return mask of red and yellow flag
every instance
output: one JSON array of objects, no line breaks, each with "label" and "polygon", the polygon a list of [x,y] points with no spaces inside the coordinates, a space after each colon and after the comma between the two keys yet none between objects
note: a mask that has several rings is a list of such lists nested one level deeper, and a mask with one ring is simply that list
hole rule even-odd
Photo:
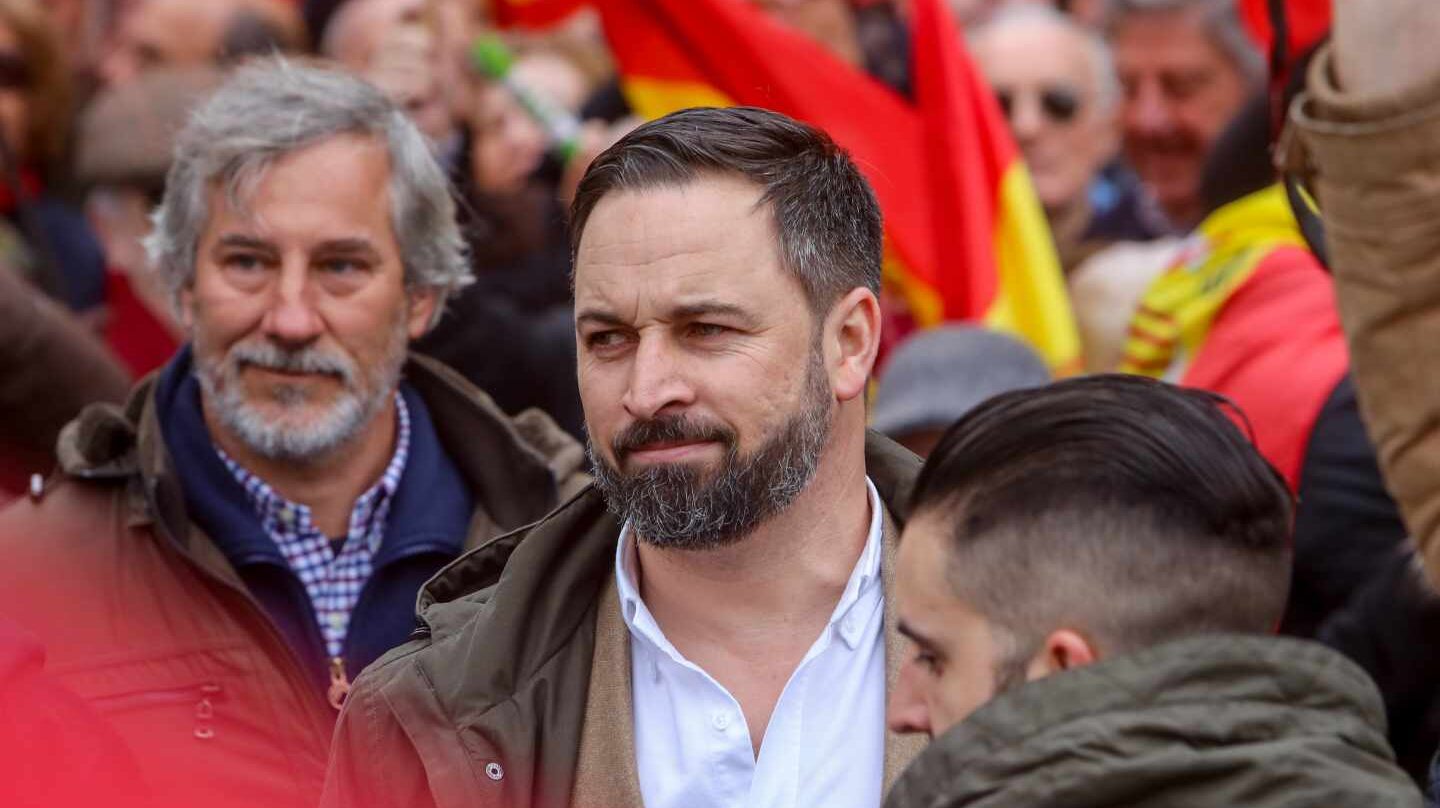
[{"label": "red and yellow flag", "polygon": [[602,0],[598,3],[627,97],[638,115],[651,119],[691,106],[753,105],[771,109],[823,128],[850,154],[874,188],[884,213],[887,242],[886,281],[902,293],[917,324],[927,327],[945,320],[981,321],[1026,339],[1060,372],[1078,367],[1079,345],[1060,269],[1041,210],[995,103],[964,54],[960,37],[940,0],[915,0],[914,31],[917,101],[915,105],[743,0]]},{"label": "red and yellow flag", "polygon": [[1306,246],[1283,190],[1278,184],[1222,207],[1202,222],[1170,267],[1151,283],[1132,320],[1120,369],[1226,395],[1241,409],[1259,450],[1296,490],[1312,430],[1321,409],[1348,368],[1348,353],[1336,306],[1332,281]]}]

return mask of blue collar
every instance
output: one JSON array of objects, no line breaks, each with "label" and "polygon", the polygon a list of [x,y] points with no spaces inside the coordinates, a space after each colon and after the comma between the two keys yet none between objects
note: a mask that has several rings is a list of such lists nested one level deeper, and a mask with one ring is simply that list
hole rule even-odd
[{"label": "blue collar", "polygon": [[[233,565],[273,564],[289,570],[284,558],[263,527],[244,491],[217,455],[202,414],[199,383],[192,373],[193,355],[188,344],[165,366],[158,380],[155,398],[159,423],[176,473],[183,487],[188,515],[211,539]],[[409,384],[402,382],[399,389],[411,416],[411,451],[387,520],[384,539],[373,563],[376,573],[389,561],[425,552],[457,553],[463,548],[475,504],[468,482],[442,447],[424,400]]]}]

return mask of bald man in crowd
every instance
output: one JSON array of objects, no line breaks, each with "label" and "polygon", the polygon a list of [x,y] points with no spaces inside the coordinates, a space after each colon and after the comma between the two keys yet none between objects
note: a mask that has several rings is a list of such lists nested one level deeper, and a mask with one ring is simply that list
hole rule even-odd
[{"label": "bald man in crowd", "polygon": [[993,89],[1008,120],[1050,224],[1063,265],[1069,270],[1109,242],[1150,240],[1164,230],[1163,218],[1145,198],[1133,174],[1112,164],[1118,149],[1120,87],[1109,48],[1099,34],[1046,5],[1021,4],[1003,8],[972,32],[969,41],[971,51]]}]

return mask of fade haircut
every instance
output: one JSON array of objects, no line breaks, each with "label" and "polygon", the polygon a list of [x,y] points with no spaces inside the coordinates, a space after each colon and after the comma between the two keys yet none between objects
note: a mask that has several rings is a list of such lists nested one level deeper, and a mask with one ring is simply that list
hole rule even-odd
[{"label": "fade haircut", "polygon": [[257,60],[239,69],[196,111],[178,136],[162,202],[153,215],[154,231],[144,240],[148,255],[174,297],[193,282],[198,245],[207,223],[209,191],[222,188],[232,206],[241,211],[251,191],[271,165],[291,154],[341,136],[368,136],[385,147],[390,164],[389,201],[392,227],[397,240],[408,290],[435,290],[441,302],[472,279],[448,180],[425,138],[408,118],[376,88],[345,72],[273,58]]},{"label": "fade haircut", "polygon": [[640,126],[597,157],[580,182],[571,210],[571,256],[577,255],[586,224],[596,205],[609,193],[685,185],[708,175],[738,175],[760,187],[762,194],[759,204],[770,209],[777,230],[782,265],[801,281],[811,312],[824,313],[841,297],[859,286],[879,294],[882,250],[882,217],[873,191],[847,154],[823,131],[780,114],[752,107],[686,109]]},{"label": "fade haircut", "polygon": [[946,433],[922,471],[913,496],[913,518],[937,518],[951,530],[946,574],[957,596],[991,622],[1010,655],[1029,660],[1052,630],[1068,627],[1083,632],[1104,655],[1122,654],[1189,635],[1217,632],[1270,633],[1278,625],[1288,596],[1293,500],[1285,483],[1221,409],[1230,402],[1218,396],[1136,376],[1100,375],[997,396],[961,419]]}]

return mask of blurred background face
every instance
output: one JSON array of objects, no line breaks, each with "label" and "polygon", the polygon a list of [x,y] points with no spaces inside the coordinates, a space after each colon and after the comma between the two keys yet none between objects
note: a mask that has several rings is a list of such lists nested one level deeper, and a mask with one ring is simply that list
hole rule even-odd
[{"label": "blurred background face", "polygon": [[32,156],[27,154],[30,122],[26,93],[28,88],[25,57],[15,30],[0,22],[0,134],[8,147],[19,161],[23,162]]},{"label": "blurred background face", "polygon": [[1017,19],[998,22],[976,34],[971,50],[1006,113],[1042,204],[1051,215],[1084,200],[1091,181],[1116,150],[1116,119],[1099,77],[1089,46],[1082,35],[1046,19]]},{"label": "blurred background face", "polygon": [[124,14],[109,52],[100,65],[101,80],[112,86],[126,84],[145,71],[164,66],[185,67],[212,63],[219,53],[224,21],[231,12],[232,4],[226,0],[139,0]]},{"label": "blurred background face", "polygon": [[757,5],[780,21],[805,33],[849,64],[858,65],[862,63],[863,56],[857,35],[854,14],[848,0],[753,0]]},{"label": "blurred background face", "polygon": [[[494,195],[508,195],[522,190],[539,167],[552,145],[545,130],[524,107],[512,91],[500,83],[485,82],[480,87],[471,121],[473,141],[471,168],[476,187],[483,192]],[[587,79],[574,64],[559,56],[541,51],[523,56],[514,63],[511,75],[513,80],[554,106],[574,114],[584,102],[588,91]]]},{"label": "blurred background face", "polygon": [[471,169],[477,190],[492,195],[509,195],[523,189],[544,158],[548,144],[544,130],[525,110],[512,92],[501,84],[487,84],[480,89],[472,122],[473,147],[471,154]]},{"label": "blurred background face", "polygon": [[324,53],[377,86],[399,105],[424,133],[437,143],[442,142],[452,129],[451,106],[440,81],[443,75],[441,41],[426,22],[427,0],[349,0],[331,20],[321,41]]},{"label": "blurred background face", "polygon": [[1122,117],[1124,152],[1135,171],[1176,225],[1192,226],[1202,213],[1200,186],[1202,169],[1211,145],[1245,100],[1249,85],[1239,66],[1208,37],[1199,9],[1130,14],[1113,29],[1112,44],[1124,93]]}]

